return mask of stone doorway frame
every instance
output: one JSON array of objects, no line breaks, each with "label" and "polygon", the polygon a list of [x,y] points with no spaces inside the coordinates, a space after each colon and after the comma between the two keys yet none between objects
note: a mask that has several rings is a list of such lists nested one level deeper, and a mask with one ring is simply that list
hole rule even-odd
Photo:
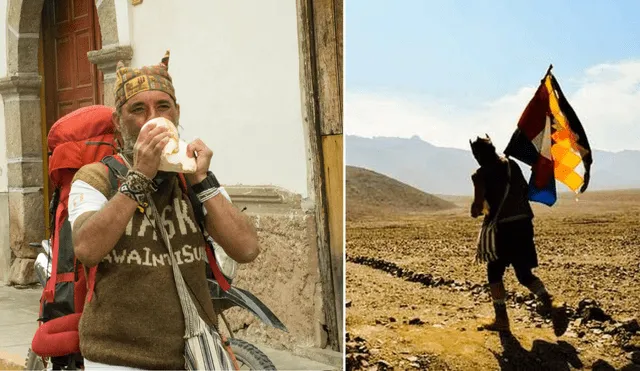
[{"label": "stone doorway frame", "polygon": [[[10,252],[0,254],[0,257],[9,257],[9,261],[0,261],[0,278],[10,284],[26,285],[36,282],[33,266],[37,251],[29,246],[29,242],[41,241],[45,231],[44,220],[43,167],[45,163],[42,148],[41,86],[44,80],[39,71],[39,49],[42,8],[45,0],[8,0],[6,25],[7,37],[6,49],[7,65],[7,76],[0,79],[0,94],[4,102],[4,108],[8,185],[8,211],[0,211],[0,219],[8,216],[10,234],[9,238]],[[115,81],[115,65],[119,59],[129,63],[133,53],[131,47],[120,45],[115,0],[95,0],[101,32],[103,49],[87,53],[91,63],[95,63],[104,74],[104,105],[113,106],[112,88]]]}]

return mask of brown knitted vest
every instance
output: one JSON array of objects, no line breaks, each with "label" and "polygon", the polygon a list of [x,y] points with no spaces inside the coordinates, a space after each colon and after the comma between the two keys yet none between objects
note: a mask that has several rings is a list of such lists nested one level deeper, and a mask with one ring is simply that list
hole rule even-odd
[{"label": "brown knitted vest", "polygon": [[[79,326],[81,351],[84,357],[94,362],[147,369],[184,369],[184,319],[172,271],[170,258],[161,236],[154,228],[153,212],[147,210],[145,215],[137,210],[114,249],[98,265],[94,296],[91,302],[86,303]],[[174,177],[162,183],[153,198],[162,217],[176,257],[192,298],[202,318],[211,326],[214,322],[214,314],[206,278],[206,254],[204,250],[205,241],[198,227],[191,205],[181,190],[178,177]],[[116,193],[110,189],[106,168],[101,164],[90,164],[79,170],[73,180],[83,180],[102,192],[108,199]]]}]

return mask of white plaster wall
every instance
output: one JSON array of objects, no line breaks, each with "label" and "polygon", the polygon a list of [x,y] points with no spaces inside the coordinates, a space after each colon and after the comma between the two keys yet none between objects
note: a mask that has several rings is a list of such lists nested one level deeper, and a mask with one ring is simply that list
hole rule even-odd
[{"label": "white plaster wall", "polygon": [[[120,4],[117,8],[119,18],[128,17],[131,44],[134,51],[132,66],[138,66],[159,63],[166,49],[171,49],[169,70],[172,75],[181,112],[182,137],[189,140],[199,136],[215,152],[211,168],[223,184],[276,185],[307,197],[306,154],[301,109],[296,5],[295,0],[228,1],[224,0],[148,0],[137,6],[128,5],[128,15]],[[128,28],[122,27],[118,32],[125,34]]]},{"label": "white plaster wall", "polygon": [[130,0],[114,0],[116,15],[116,19],[118,35],[119,45],[130,45],[131,41],[130,37],[132,26],[129,16],[130,12]]},{"label": "white plaster wall", "polygon": [[[6,63],[7,59],[6,50],[7,29],[6,25],[7,21],[7,14],[8,2],[0,2],[0,78],[6,76],[7,72],[7,67]],[[8,191],[7,164],[6,150],[7,146],[6,146],[5,123],[4,114],[0,114],[0,193]],[[3,99],[0,99],[0,112],[4,113],[4,108]]]}]

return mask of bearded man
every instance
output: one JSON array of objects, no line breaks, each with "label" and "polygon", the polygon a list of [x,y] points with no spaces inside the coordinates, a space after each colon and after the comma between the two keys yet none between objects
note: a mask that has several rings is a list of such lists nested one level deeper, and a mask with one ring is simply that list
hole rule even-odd
[{"label": "bearded man", "polygon": [[[505,302],[506,296],[503,278],[506,269],[509,265],[513,266],[518,281],[538,298],[538,312],[544,316],[552,315],[556,335],[560,336],[566,329],[564,309],[557,307],[542,281],[531,272],[539,265],[534,241],[533,214],[528,197],[528,185],[517,163],[512,160],[498,155],[488,135],[486,138],[479,138],[474,142],[470,141],[472,152],[480,167],[472,176],[474,187],[474,198],[471,208],[471,216],[476,218],[485,213],[482,232],[486,232],[490,224],[495,224],[495,239],[479,244],[477,260],[487,262],[487,271],[495,317],[491,322],[484,324],[481,328],[492,331],[510,331],[510,326]],[[487,233],[481,233],[480,241],[485,237]],[[491,245],[484,249],[487,244]]]},{"label": "bearded man", "polygon": [[[69,221],[72,227],[74,251],[76,256],[85,267],[98,266],[92,300],[85,304],[79,327],[80,349],[85,359],[85,369],[97,368],[184,369],[185,324],[170,259],[162,237],[155,228],[165,228],[170,239],[173,252],[191,297],[202,319],[211,327],[216,321],[206,278],[205,240],[197,224],[192,206],[180,186],[177,174],[158,171],[162,151],[170,136],[166,127],[144,124],[154,118],[162,117],[178,125],[180,113],[171,77],[168,72],[169,51],[160,64],[136,69],[118,63],[115,88],[116,108],[112,120],[123,141],[122,154],[132,166],[117,190],[111,189],[107,167],[100,163],[86,165],[77,172],[71,187],[69,202]],[[240,263],[252,262],[259,253],[257,233],[249,219],[232,205],[226,193],[209,170],[212,152],[201,139],[196,139],[188,145],[187,152],[197,163],[197,171],[186,176],[203,205],[206,230],[231,258]],[[151,212],[140,199],[149,193],[162,219],[156,223]]]}]

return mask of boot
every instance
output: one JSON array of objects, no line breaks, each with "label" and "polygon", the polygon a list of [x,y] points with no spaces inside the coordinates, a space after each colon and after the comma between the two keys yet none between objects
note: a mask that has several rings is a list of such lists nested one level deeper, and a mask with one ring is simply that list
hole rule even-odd
[{"label": "boot", "polygon": [[558,305],[556,301],[549,295],[545,297],[541,298],[541,300],[545,309],[549,307],[547,315],[550,315],[554,331],[554,334],[558,337],[563,335],[566,331],[568,327],[569,322],[569,318],[567,314],[566,309],[564,305]]},{"label": "boot", "polygon": [[538,296],[538,301],[537,312],[543,317],[547,318],[551,313],[554,308],[553,301],[553,299],[549,293],[545,291],[545,292]]},{"label": "boot", "polygon": [[493,304],[495,313],[495,318],[493,321],[485,323],[481,325],[481,329],[490,331],[505,332],[510,332],[510,326],[507,312],[506,303],[502,300],[494,300]]},{"label": "boot", "polygon": [[554,333],[558,337],[563,335],[566,331],[568,327],[569,319],[564,306],[562,305],[559,306],[550,294],[546,290],[542,282],[537,278],[529,287],[530,291],[536,295],[538,300],[537,312],[542,316],[546,318],[551,317]]},{"label": "boot", "polygon": [[531,293],[532,293],[536,296],[538,303],[536,309],[537,313],[543,317],[548,318],[553,308],[553,300],[552,296],[548,293],[542,281],[536,278],[532,283],[527,286]]}]

